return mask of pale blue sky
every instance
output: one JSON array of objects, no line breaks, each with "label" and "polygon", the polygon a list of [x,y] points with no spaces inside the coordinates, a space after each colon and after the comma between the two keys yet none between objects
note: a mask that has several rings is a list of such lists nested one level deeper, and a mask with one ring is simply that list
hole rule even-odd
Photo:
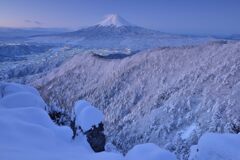
[{"label": "pale blue sky", "polygon": [[134,24],[166,32],[175,33],[208,34],[240,34],[240,0],[0,0],[0,26],[23,27],[55,27],[78,28],[82,26],[87,26],[95,24],[108,14],[119,14],[127,20]]}]

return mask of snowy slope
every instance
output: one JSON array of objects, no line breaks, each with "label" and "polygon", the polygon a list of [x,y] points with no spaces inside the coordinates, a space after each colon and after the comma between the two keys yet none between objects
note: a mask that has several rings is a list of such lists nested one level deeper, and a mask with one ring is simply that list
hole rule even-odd
[{"label": "snowy slope", "polygon": [[[154,152],[149,153],[147,149],[150,144],[141,145],[141,150],[133,149],[126,158],[122,155],[118,153],[102,152],[98,153],[94,153],[88,144],[84,135],[79,135],[74,141],[71,139],[72,133],[71,128],[64,126],[60,127],[53,123],[46,111],[44,110],[45,104],[31,103],[30,107],[28,102],[32,102],[36,98],[41,99],[37,91],[31,87],[22,85],[9,83],[0,83],[0,126],[1,130],[0,135],[0,160],[49,160],[47,159],[55,160],[74,160],[78,159],[85,160],[126,160],[133,160],[137,159],[146,160],[153,160],[158,159],[164,156],[167,159],[175,160],[175,155],[156,146],[154,146]],[[146,152],[145,158],[141,158],[142,151]],[[15,101],[14,107],[9,108],[9,104],[13,104]],[[131,155],[135,154],[134,157]]]},{"label": "snowy slope", "polygon": [[177,153],[180,158],[186,159],[191,145],[196,143],[199,137],[204,133],[208,131],[215,132],[236,132],[233,126],[239,126],[240,103],[239,99],[240,89],[240,43],[226,42],[218,42],[192,47],[185,47],[163,48],[141,52],[132,56],[121,59],[108,59],[100,58],[88,54],[83,55],[81,54],[77,55],[60,67],[54,70],[45,77],[33,83],[40,89],[42,95],[47,102],[56,103],[63,107],[71,107],[74,102],[81,97],[91,102],[102,110],[105,114],[105,124],[109,140],[121,150],[125,152],[137,144],[145,142],[154,142]]},{"label": "snowy slope", "polygon": [[[86,138],[82,135],[75,141],[71,141],[72,132],[69,127],[60,127],[54,124],[44,109],[44,105],[37,103],[32,103],[30,107],[28,102],[33,102],[34,98],[42,99],[33,88],[26,86],[16,84],[0,83],[0,91],[1,95],[0,102],[0,125],[1,129],[0,136],[0,159],[13,160],[19,159],[30,160],[34,159],[38,160],[49,159],[65,160],[64,159],[102,160],[106,159],[119,160],[123,158],[121,155],[103,152],[98,154],[94,154],[86,140]],[[13,104],[15,101],[14,108],[8,106]]]},{"label": "snowy slope", "polygon": [[191,154],[189,160],[239,160],[240,158],[240,146],[239,148],[240,140],[240,134],[217,134],[210,133],[203,135],[200,139],[197,145],[191,147]]}]

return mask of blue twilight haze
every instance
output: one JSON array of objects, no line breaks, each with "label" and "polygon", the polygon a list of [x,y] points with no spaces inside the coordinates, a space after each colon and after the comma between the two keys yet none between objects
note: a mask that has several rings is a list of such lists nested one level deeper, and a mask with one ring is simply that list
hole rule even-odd
[{"label": "blue twilight haze", "polygon": [[102,19],[105,15],[113,13],[118,14],[134,24],[141,26],[159,30],[164,32],[175,33],[198,34],[240,34],[240,0],[0,0],[0,26],[5,27],[48,27],[71,28],[75,29],[81,27],[95,24]]}]

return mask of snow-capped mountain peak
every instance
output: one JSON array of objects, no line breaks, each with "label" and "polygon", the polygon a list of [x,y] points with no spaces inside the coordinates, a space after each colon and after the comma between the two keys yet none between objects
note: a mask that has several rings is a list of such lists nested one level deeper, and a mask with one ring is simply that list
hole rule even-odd
[{"label": "snow-capped mountain peak", "polygon": [[98,24],[98,25],[103,26],[114,26],[118,27],[123,26],[130,26],[131,24],[123,18],[121,16],[114,14],[109,14],[111,15],[107,15],[105,19],[99,23]]}]

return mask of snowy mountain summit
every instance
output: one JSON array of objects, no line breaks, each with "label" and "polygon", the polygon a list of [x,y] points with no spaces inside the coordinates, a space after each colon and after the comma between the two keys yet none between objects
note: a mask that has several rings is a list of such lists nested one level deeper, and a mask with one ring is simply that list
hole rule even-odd
[{"label": "snowy mountain summit", "polygon": [[98,25],[103,26],[113,26],[117,27],[126,26],[131,26],[131,24],[126,20],[120,16],[115,14],[109,14],[111,15],[107,15],[105,19],[99,23],[98,24]]},{"label": "snowy mountain summit", "polygon": [[115,14],[110,14],[101,22],[94,25],[71,32],[61,33],[63,34],[57,34],[45,36],[37,36],[29,38],[30,42],[45,43],[63,44],[63,45],[67,44],[76,46],[80,46],[83,48],[98,48],[102,49],[102,48],[106,49],[110,48],[111,49],[118,49],[122,50],[127,48],[131,50],[140,50],[152,48],[156,48],[164,46],[171,46],[192,45],[197,44],[208,41],[210,40],[208,38],[185,36],[169,34],[165,33],[155,30],[149,29],[130,23],[126,20],[120,16]]}]

